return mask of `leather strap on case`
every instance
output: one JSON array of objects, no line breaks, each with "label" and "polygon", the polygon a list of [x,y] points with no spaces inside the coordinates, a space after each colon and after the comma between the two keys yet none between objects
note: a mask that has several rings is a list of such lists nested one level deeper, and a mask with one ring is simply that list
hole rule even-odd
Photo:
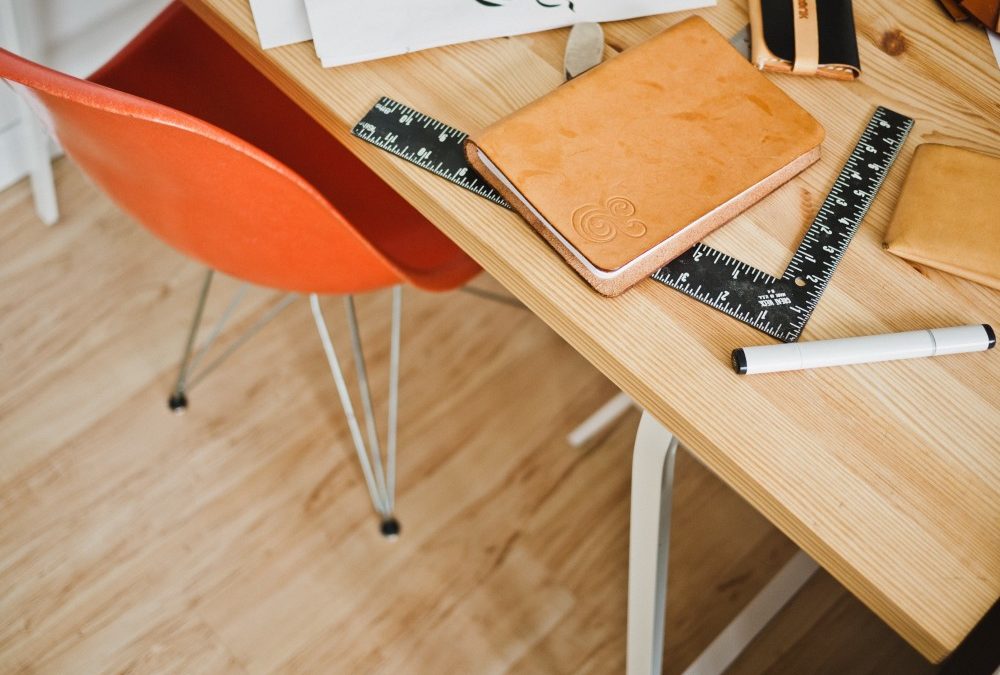
[{"label": "leather strap on case", "polygon": [[792,71],[797,74],[810,75],[816,73],[819,63],[819,48],[818,21],[816,0],[791,0],[793,13],[794,41],[795,54]]}]

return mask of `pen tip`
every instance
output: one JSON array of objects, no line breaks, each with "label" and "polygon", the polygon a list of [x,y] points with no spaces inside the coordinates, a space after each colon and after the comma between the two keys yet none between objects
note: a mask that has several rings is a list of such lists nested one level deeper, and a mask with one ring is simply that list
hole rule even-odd
[{"label": "pen tip", "polygon": [[983,323],[982,325],[984,329],[989,340],[989,345],[988,343],[987,349],[991,349],[995,347],[996,343],[996,334],[994,330],[991,325]]}]

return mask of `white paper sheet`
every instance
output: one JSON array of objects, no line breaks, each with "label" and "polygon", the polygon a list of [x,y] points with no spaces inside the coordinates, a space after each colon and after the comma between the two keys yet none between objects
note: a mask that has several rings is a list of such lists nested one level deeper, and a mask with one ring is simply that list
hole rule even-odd
[{"label": "white paper sheet", "polygon": [[595,22],[611,21],[714,5],[716,0],[357,0],[304,0],[317,52],[324,66],[328,67],[374,59],[461,42],[540,31],[586,21]]},{"label": "white paper sheet", "polygon": [[312,38],[306,11],[304,0],[249,0],[261,46],[265,49],[305,41]]}]

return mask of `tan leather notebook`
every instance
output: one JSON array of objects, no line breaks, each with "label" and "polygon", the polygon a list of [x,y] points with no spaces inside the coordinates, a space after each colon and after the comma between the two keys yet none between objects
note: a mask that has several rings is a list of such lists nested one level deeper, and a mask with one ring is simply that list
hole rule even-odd
[{"label": "tan leather notebook", "polygon": [[471,163],[595,289],[606,295],[617,295],[674,258],[818,159],[824,129],[804,110],[759,72],[702,19],[694,16],[593,69],[468,139],[465,149]]}]

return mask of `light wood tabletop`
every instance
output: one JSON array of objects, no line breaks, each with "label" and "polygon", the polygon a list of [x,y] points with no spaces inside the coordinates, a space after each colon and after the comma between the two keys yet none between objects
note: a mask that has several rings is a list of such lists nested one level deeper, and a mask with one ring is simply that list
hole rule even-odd
[{"label": "light wood tabletop", "polygon": [[[931,661],[939,661],[951,652],[1000,595],[1000,351],[752,377],[738,377],[729,365],[731,349],[775,340],[650,279],[612,300],[590,290],[534,232],[514,214],[351,136],[350,128],[384,94],[465,131],[475,131],[560,85],[566,30],[465,44],[335,69],[321,69],[311,43],[260,51],[247,0],[183,0],[609,378],[680,437],[687,449],[775,524]],[[820,120],[827,133],[820,162],[708,238],[709,244],[779,276],[877,104],[917,119],[915,127],[801,338],[812,340],[974,323],[1000,324],[1000,292],[897,259],[881,249],[880,242],[916,145],[926,142],[960,145],[1000,154],[1000,73],[982,29],[950,21],[934,0],[856,0],[855,12],[863,71],[859,81],[847,83],[779,75],[768,76]],[[687,12],[605,25],[609,57],[691,14]],[[743,2],[721,0],[717,7],[697,11],[725,36],[735,34],[748,20]]]}]

